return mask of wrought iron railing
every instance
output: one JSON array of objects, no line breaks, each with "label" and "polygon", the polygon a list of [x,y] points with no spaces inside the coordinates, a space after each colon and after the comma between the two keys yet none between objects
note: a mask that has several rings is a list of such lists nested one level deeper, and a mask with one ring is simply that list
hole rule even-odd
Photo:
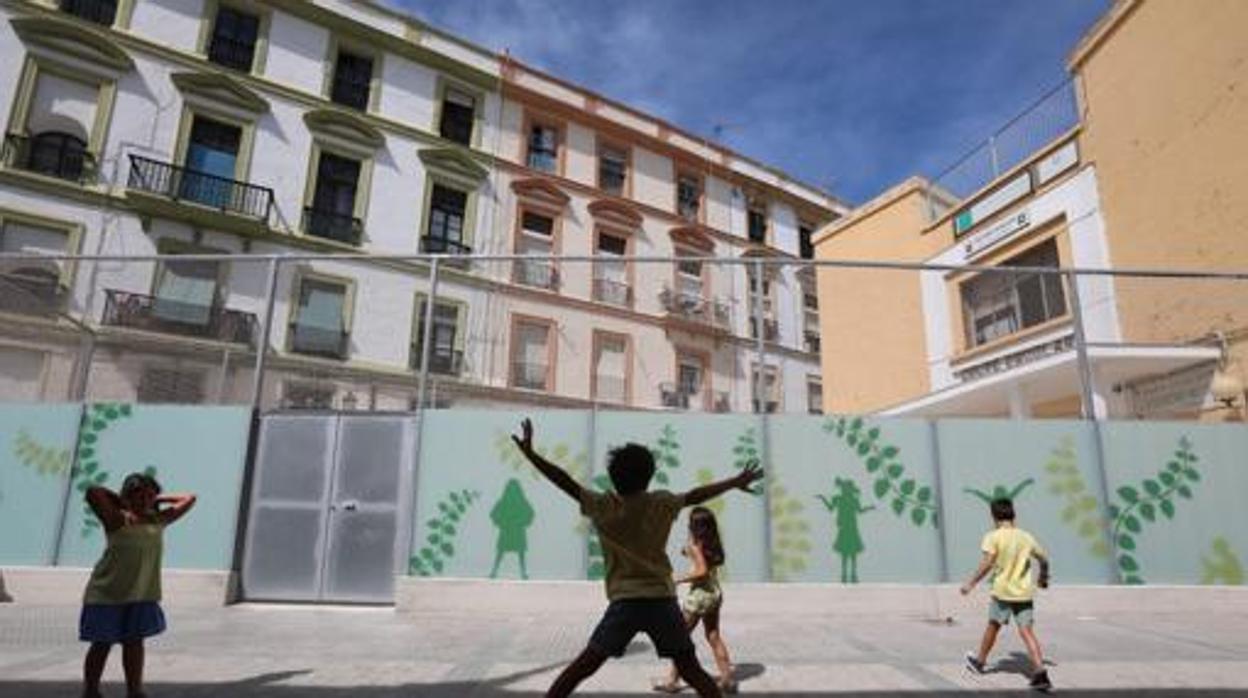
[{"label": "wrought iron railing", "polygon": [[593,300],[600,302],[627,308],[633,306],[633,290],[630,284],[600,277],[593,280]]},{"label": "wrought iron railing", "polygon": [[214,35],[209,43],[208,56],[209,61],[226,67],[245,72],[249,72],[253,65],[255,50],[255,44],[222,35]]},{"label": "wrought iron railing", "polygon": [[[767,341],[777,341],[779,336],[778,323],[775,319],[765,318],[763,320],[764,339]],[[758,338],[756,318],[752,317],[749,319],[750,327],[750,338]]]},{"label": "wrought iron railing", "polygon": [[292,352],[314,356],[337,359],[347,359],[350,333],[344,329],[329,328],[303,324],[296,320],[289,325],[290,337],[289,345]]},{"label": "wrought iron railing", "polygon": [[79,183],[93,181],[96,174],[96,159],[82,140],[72,135],[58,132],[48,132],[30,136],[12,133],[6,134],[2,156],[6,166]]},{"label": "wrought iron railing", "polygon": [[117,0],[60,0],[60,9],[64,12],[104,26],[112,26],[116,18],[117,6]]},{"label": "wrought iron railing", "polygon": [[548,373],[549,367],[544,363],[512,361],[512,383],[513,387],[535,390],[548,390]]},{"label": "wrought iron railing", "polygon": [[130,189],[162,195],[176,201],[185,201],[268,221],[274,204],[274,193],[270,188],[217,176],[135,155],[130,155],[131,167],[128,184]]},{"label": "wrought iron railing", "polygon": [[666,408],[685,410],[689,409],[691,401],[690,399],[691,395],[681,387],[673,383],[662,383],[659,385],[661,405]]},{"label": "wrought iron railing", "polygon": [[804,334],[805,344],[807,351],[814,353],[818,353],[821,348],[821,336],[818,332],[810,331],[806,331]]},{"label": "wrought iron railing", "polygon": [[304,208],[302,226],[306,234],[357,246],[361,243],[363,225],[360,218],[310,206]]},{"label": "wrought iron railing", "polygon": [[105,325],[202,338],[225,342],[251,345],[256,334],[257,320],[255,314],[225,308],[220,306],[189,303],[185,301],[109,289],[106,293],[103,321]]},{"label": "wrought iron railing", "polygon": [[513,280],[518,284],[550,290],[557,290],[559,286],[559,276],[557,267],[551,262],[547,260],[539,260],[521,259],[515,261],[513,267]]},{"label": "wrought iron railing", "polygon": [[624,377],[611,375],[598,375],[594,376],[595,384],[595,398],[598,401],[625,405],[628,401],[627,381]]},{"label": "wrought iron railing", "polygon": [[727,304],[721,301],[699,295],[675,291],[670,288],[664,288],[660,293],[660,300],[666,312],[671,316],[727,330],[730,324],[730,313]]},{"label": "wrought iron railing", "polygon": [[[461,373],[463,364],[463,350],[440,350],[436,348],[431,348],[429,360],[429,372],[441,375],[457,376]],[[410,357],[410,369],[420,371],[422,364],[422,352],[423,348],[420,343],[412,343]]]},{"label": "wrought iron railing", "polygon": [[0,267],[0,312],[40,316],[53,315],[64,311],[70,291],[61,281],[58,274],[43,268],[8,268]]}]

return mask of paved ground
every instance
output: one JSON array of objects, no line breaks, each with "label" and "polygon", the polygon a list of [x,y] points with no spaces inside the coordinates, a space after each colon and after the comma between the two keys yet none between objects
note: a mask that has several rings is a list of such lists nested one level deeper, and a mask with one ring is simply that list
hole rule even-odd
[{"label": "paved ground", "polygon": [[[389,609],[261,606],[244,605],[226,608],[172,610],[170,632],[151,643],[148,661],[151,698],[230,696],[285,698],[539,696],[562,664],[580,648],[595,619],[555,614],[514,614],[493,618],[478,614],[398,614]],[[978,602],[952,611],[959,620],[948,624],[918,617],[874,621],[862,616],[765,617],[742,609],[725,609],[725,632],[742,675],[742,693],[793,696],[976,695],[1023,692],[1021,645],[1012,633],[1001,646],[994,674],[975,678],[964,671],[959,658],[979,637]],[[1039,630],[1053,663],[1050,671],[1062,695],[1145,697],[1248,695],[1248,615],[1193,613],[1174,608],[1143,608],[1111,617],[1041,615]],[[18,698],[77,697],[82,646],[75,639],[77,607],[0,604],[0,696]],[[645,643],[639,640],[624,659],[611,663],[582,690],[589,695],[648,696],[649,679],[662,669]],[[117,659],[109,666],[106,696],[124,696]],[[700,656],[710,657],[699,639]]]}]

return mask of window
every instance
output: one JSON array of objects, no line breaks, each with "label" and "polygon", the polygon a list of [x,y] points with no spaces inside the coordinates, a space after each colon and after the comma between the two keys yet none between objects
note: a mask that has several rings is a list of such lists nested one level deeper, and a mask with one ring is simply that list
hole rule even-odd
[{"label": "window", "polygon": [[693,408],[699,410],[705,409],[706,405],[707,386],[706,373],[707,369],[705,357],[699,354],[684,352],[677,352],[676,383],[673,395],[665,396],[665,406],[687,409]]},{"label": "window", "polygon": [[556,173],[558,169],[558,130],[548,125],[532,124],[528,139],[528,145],[527,166],[533,169],[550,173]]},{"label": "window", "polygon": [[766,243],[767,225],[767,218],[765,209],[765,205],[759,202],[751,202],[748,209],[748,238],[751,242],[760,243]]},{"label": "window", "polygon": [[338,51],[330,94],[330,101],[363,111],[368,108],[373,72],[373,58],[344,51]]},{"label": "window", "polygon": [[167,367],[148,366],[143,368],[137,391],[137,400],[141,403],[159,403],[202,404],[204,400],[205,371],[199,370],[190,370]]},{"label": "window", "polygon": [[799,225],[799,255],[801,259],[814,259],[814,250],[812,241],[813,229],[808,225],[803,223]]},{"label": "window", "polygon": [[622,259],[627,253],[627,238],[599,231],[596,246],[596,254],[602,261],[596,262],[594,272],[594,300],[624,307],[630,307],[632,302],[632,289],[629,283],[627,262]]},{"label": "window", "polygon": [[809,414],[823,414],[823,404],[821,379],[814,377],[808,377],[806,385],[807,389],[807,410]]},{"label": "window", "polygon": [[692,222],[698,221],[700,212],[702,196],[702,179],[694,175],[685,173],[678,176],[677,183],[677,205],[678,215]]},{"label": "window", "polygon": [[688,258],[697,253],[677,249],[677,255],[679,259],[676,265],[677,292],[683,298],[701,299],[703,297],[705,268],[701,260]]},{"label": "window", "polygon": [[64,12],[107,27],[114,24],[117,12],[117,0],[60,0],[60,9]]},{"label": "window", "polygon": [[536,390],[551,390],[553,374],[551,364],[551,325],[545,322],[538,321],[518,320],[515,325],[513,333],[514,343],[512,350],[512,385],[515,387]]},{"label": "window", "polygon": [[196,115],[193,120],[184,163],[186,170],[182,175],[178,189],[180,198],[219,208],[227,208],[231,202],[242,131],[238,126],[219,122]]},{"label": "window", "polygon": [[[22,260],[4,263],[0,268],[0,310],[41,314],[58,310],[63,299],[62,275],[66,262],[62,260]],[[33,253],[62,254],[69,250],[69,233],[65,230],[10,220],[6,220],[0,228],[0,253]]]},{"label": "window", "polygon": [[605,144],[600,144],[598,154],[599,158],[598,179],[598,187],[605,192],[617,196],[625,196],[627,183],[628,169],[628,153],[623,149]]},{"label": "window", "polygon": [[[432,330],[430,341],[430,372],[446,375],[458,375],[461,369],[463,352],[458,341],[459,337],[460,307],[453,303],[435,302],[433,307]],[[415,371],[421,368],[427,308],[427,300],[421,297],[416,305],[416,334],[411,350],[411,366]]]},{"label": "window", "polygon": [[300,281],[296,314],[292,324],[290,345],[291,351],[317,356],[341,359],[346,358],[348,334],[346,324],[347,284],[316,278],[305,278]]},{"label": "window", "polygon": [[[1055,274],[1010,274],[995,272],[985,272],[962,284],[961,289],[967,345],[971,348],[1062,316],[1067,312],[1061,277]],[[1049,240],[1005,262],[1000,267],[1059,267],[1056,243]]]},{"label": "window", "polygon": [[466,146],[471,144],[474,127],[476,100],[472,95],[448,86],[444,93],[442,104],[439,131],[441,137]]},{"label": "window", "polygon": [[170,260],[163,261],[159,269],[152,307],[153,317],[160,320],[207,329],[211,321],[214,307],[217,302],[217,288],[220,275],[220,262],[197,260]]},{"label": "window", "polygon": [[[754,412],[761,412],[774,413],[779,411],[780,405],[780,385],[778,379],[777,368],[768,365],[763,371],[763,380],[760,392],[759,381],[759,372],[756,364],[752,368],[751,379],[751,397]],[[760,396],[763,402],[760,406]]]},{"label": "window", "polygon": [[101,91],[100,84],[82,82],[51,72],[39,69],[30,106],[25,118],[25,135],[13,134],[6,136],[5,160],[8,165],[45,175],[72,181],[88,179],[94,174],[95,159],[88,149],[88,143],[95,128]]},{"label": "window", "polygon": [[819,321],[818,302],[817,294],[809,282],[803,282],[803,316],[804,336],[807,350],[811,352],[818,352],[821,346]]},{"label": "window", "polygon": [[[551,255],[554,251],[554,239],[555,219],[550,216],[526,210],[521,210],[521,229],[516,245],[516,254],[539,255]],[[540,288],[553,289],[557,286],[557,274],[553,261],[546,259],[522,259],[515,262],[515,281],[521,284]]]},{"label": "window", "polygon": [[361,165],[359,161],[322,151],[319,158],[314,197],[305,222],[305,229],[309,234],[351,244],[359,244],[362,225],[354,215]]},{"label": "window", "polygon": [[282,405],[287,409],[332,410],[334,405],[335,387],[313,383],[292,381],[284,383]]},{"label": "window", "polygon": [[625,336],[599,332],[595,332],[596,352],[594,363],[594,396],[596,400],[628,405],[630,392],[628,382],[629,339]]},{"label": "window", "polygon": [[259,36],[260,19],[256,15],[243,12],[232,7],[220,6],[213,25],[207,53],[208,60],[219,65],[245,72],[250,72],[254,62],[256,46]]},{"label": "window", "polygon": [[470,248],[464,244],[465,220],[468,196],[466,192],[435,183],[430,194],[430,207],[427,230],[422,251],[432,253],[443,253],[460,254],[470,252]]},{"label": "window", "polygon": [[[774,284],[768,273],[764,270],[762,282],[762,294],[761,298],[763,323],[765,333],[764,338],[770,341],[778,340],[778,327],[776,319],[776,305],[773,294]],[[757,321],[758,317],[758,304],[760,300],[758,296],[755,268],[751,265],[746,273],[749,285],[748,294],[750,300],[749,309],[750,335],[753,339],[758,337]]]}]

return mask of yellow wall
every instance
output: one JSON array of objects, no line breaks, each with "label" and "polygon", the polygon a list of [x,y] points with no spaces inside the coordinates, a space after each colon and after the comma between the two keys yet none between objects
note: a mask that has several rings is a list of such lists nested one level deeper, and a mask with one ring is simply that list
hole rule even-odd
[{"label": "yellow wall", "polygon": [[[883,408],[928,392],[929,388],[919,276],[916,272],[820,267],[817,278],[821,327],[824,410],[831,413],[858,412]],[[912,179],[856,211],[851,217],[816,236],[816,259],[921,262],[948,244],[944,236],[933,233],[925,235],[925,202],[920,180]]]},{"label": "yellow wall", "polygon": [[[1083,144],[1086,156],[1095,163],[1113,264],[1118,267],[1152,267],[1186,269],[1248,269],[1248,4],[1242,0],[1143,0],[1120,2],[1099,28],[1084,41],[1072,58],[1072,67],[1081,78],[1087,112]],[[1124,280],[1117,284],[1123,334],[1128,341],[1184,341],[1218,329],[1234,334],[1248,326],[1248,283]]]}]

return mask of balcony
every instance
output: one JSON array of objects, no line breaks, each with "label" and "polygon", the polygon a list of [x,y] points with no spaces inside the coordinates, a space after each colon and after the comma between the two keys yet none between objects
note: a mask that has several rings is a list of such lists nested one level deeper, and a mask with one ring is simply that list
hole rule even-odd
[{"label": "balcony", "polygon": [[131,168],[128,183],[130,189],[162,196],[174,201],[182,201],[268,222],[274,203],[274,195],[271,189],[243,182],[220,177],[130,154]]},{"label": "balcony", "polygon": [[96,159],[86,148],[85,142],[75,136],[60,132],[45,132],[32,136],[10,133],[5,136],[2,158],[5,166],[77,183],[93,182],[96,174]]},{"label": "balcony", "polygon": [[821,349],[821,335],[817,332],[808,330],[804,334],[805,347],[808,352],[815,353],[819,353]]},{"label": "balcony", "polygon": [[251,72],[255,51],[255,43],[249,43],[230,37],[222,35],[214,35],[211,40],[207,55],[209,61],[216,64],[244,72]]},{"label": "balcony", "polygon": [[659,386],[660,391],[661,405],[666,408],[681,410],[688,410],[690,406],[690,393],[672,383],[661,383]]},{"label": "balcony", "polygon": [[11,267],[0,267],[0,312],[39,316],[50,316],[64,311],[69,294],[69,289],[60,283],[59,272],[38,266],[31,266],[27,263],[15,268]]},{"label": "balcony", "polygon": [[[775,319],[767,318],[763,318],[764,340],[772,342],[778,341],[779,336],[778,329],[778,323]],[[755,317],[751,316],[750,321],[750,338],[758,338],[756,319]]]},{"label": "balcony", "polygon": [[594,278],[593,283],[593,300],[599,302],[626,308],[631,308],[633,304],[633,289],[629,284],[604,278]]},{"label": "balcony", "polygon": [[559,276],[557,268],[552,261],[536,259],[521,259],[515,261],[513,265],[513,281],[518,284],[553,291],[559,290]]},{"label": "balcony", "polygon": [[713,398],[712,411],[718,413],[727,413],[731,411],[731,403],[729,393],[722,391],[714,391]]},{"label": "balcony", "polygon": [[[457,376],[461,373],[463,362],[463,350],[441,350],[431,347],[430,353],[429,372],[440,375],[449,376]],[[412,343],[410,354],[410,368],[415,371],[420,371],[422,362],[422,346],[418,343]]]},{"label": "balcony", "polygon": [[60,0],[60,9],[66,13],[106,27],[112,26],[115,20],[117,9],[117,0]]},{"label": "balcony", "polygon": [[518,388],[543,391],[548,390],[548,366],[543,363],[521,362],[512,362],[512,386]]},{"label": "balcony", "polygon": [[103,321],[105,325],[233,343],[251,345],[256,335],[256,317],[251,313],[227,309],[216,305],[203,305],[116,290],[107,290],[106,294]]},{"label": "balcony", "polygon": [[625,378],[621,376],[597,375],[595,379],[595,391],[594,396],[596,401],[620,404],[628,404],[628,398],[627,383]]},{"label": "balcony", "polygon": [[307,325],[295,321],[289,324],[290,339],[289,345],[292,352],[308,355],[341,360],[347,358],[350,334],[345,329],[330,328]]},{"label": "balcony", "polygon": [[726,303],[699,295],[676,291],[665,287],[660,293],[660,300],[669,318],[701,325],[720,330],[727,330],[730,324],[729,308]]},{"label": "balcony", "polygon": [[362,237],[362,222],[359,218],[313,207],[305,207],[303,215],[302,227],[305,233],[311,236],[318,237],[356,246],[360,245]]},{"label": "balcony", "polygon": [[661,406],[669,409],[680,410],[724,412],[730,412],[730,402],[728,393],[721,391],[711,391],[694,390],[669,382],[659,384]]}]

